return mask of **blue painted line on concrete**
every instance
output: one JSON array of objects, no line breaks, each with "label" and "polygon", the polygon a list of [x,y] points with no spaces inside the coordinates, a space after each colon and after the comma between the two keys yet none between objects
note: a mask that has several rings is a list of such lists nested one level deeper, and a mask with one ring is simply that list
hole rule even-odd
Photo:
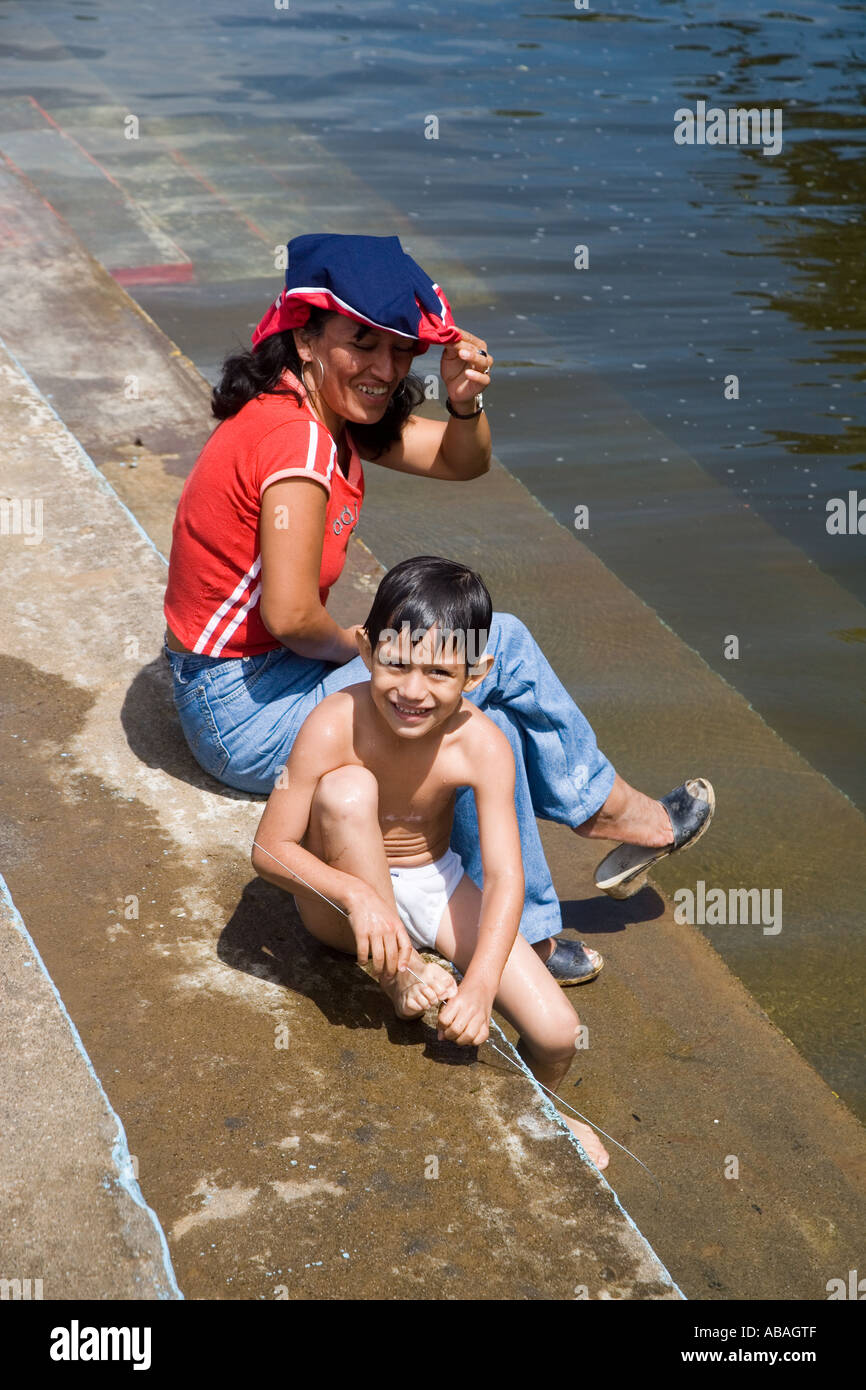
[{"label": "blue painted line on concrete", "polygon": [[5,878],[0,873],[0,898],[8,908],[14,925],[24,940],[32,956],[50,986],[77,1049],[80,1054],[109,1114],[116,1124],[117,1132],[111,1154],[118,1176],[113,1180],[148,1216],[157,1234],[161,1248],[162,1260],[168,1287],[164,1289],[157,1284],[157,1297],[164,1300],[185,1298],[177,1284],[164,1231],[154,1211],[146,1203],[135,1175],[123,1124],[113,1107],[87,1053],[77,1029],[42,958],[34,941],[10,894]]},{"label": "blue painted line on concrete", "polygon": [[59,414],[56,409],[40,389],[32,377],[2,336],[0,334],[0,347],[5,351],[34,393],[53,415],[65,434],[72,441],[84,469],[91,474],[102,492],[110,497],[123,512],[139,535],[167,568],[168,561],[132,512],[126,505]]}]

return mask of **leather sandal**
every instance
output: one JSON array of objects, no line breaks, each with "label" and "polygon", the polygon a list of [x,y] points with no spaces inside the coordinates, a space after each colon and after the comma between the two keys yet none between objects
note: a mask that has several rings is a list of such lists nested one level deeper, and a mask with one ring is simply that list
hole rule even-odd
[{"label": "leather sandal", "polygon": [[554,949],[545,964],[552,975],[563,988],[588,982],[597,977],[603,967],[604,961],[600,954],[584,942],[555,937],[554,942]]},{"label": "leather sandal", "polygon": [[705,778],[692,778],[660,799],[670,818],[674,836],[671,844],[655,849],[623,843],[608,854],[598,865],[595,872],[595,886],[617,900],[627,898],[640,890],[645,884],[649,867],[671,854],[695,844],[708,829],[715,809],[715,795],[711,784]]}]

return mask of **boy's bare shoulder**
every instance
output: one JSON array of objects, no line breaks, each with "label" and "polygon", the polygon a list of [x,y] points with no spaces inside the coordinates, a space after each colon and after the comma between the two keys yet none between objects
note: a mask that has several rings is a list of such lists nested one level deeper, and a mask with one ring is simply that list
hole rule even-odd
[{"label": "boy's bare shoulder", "polygon": [[308,744],[314,741],[322,749],[335,747],[351,739],[358,702],[359,693],[363,697],[362,685],[354,685],[326,696],[305,718],[296,740]]},{"label": "boy's bare shoulder", "polygon": [[459,745],[461,751],[475,765],[480,769],[487,769],[493,764],[501,765],[504,761],[507,766],[514,761],[508,738],[487,715],[469,702],[465,700],[461,712],[469,716],[460,727]]}]

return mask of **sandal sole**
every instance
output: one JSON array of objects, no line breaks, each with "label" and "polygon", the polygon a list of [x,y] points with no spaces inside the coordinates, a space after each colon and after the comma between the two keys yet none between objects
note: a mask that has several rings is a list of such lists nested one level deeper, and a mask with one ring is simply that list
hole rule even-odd
[{"label": "sandal sole", "polygon": [[597,978],[604,966],[603,960],[602,964],[590,974],[575,979],[565,980],[554,978],[557,984],[562,988],[568,988],[577,986],[588,983]]},{"label": "sandal sole", "polygon": [[[595,872],[595,887],[618,900],[630,897],[637,893],[646,882],[649,869],[655,864],[675,853],[683,852],[696,844],[709,828],[715,812],[715,794],[712,785],[704,778],[691,778],[687,781],[701,783],[707,792],[708,814],[698,831],[684,845],[657,850],[648,850],[643,847],[626,844],[620,845],[601,861]],[[604,880],[599,876],[606,865],[608,871]]]}]

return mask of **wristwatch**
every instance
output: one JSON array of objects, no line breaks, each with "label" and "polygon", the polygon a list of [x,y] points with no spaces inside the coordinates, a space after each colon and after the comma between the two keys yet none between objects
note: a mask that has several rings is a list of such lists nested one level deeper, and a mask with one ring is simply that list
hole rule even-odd
[{"label": "wristwatch", "polygon": [[446,409],[454,418],[461,419],[475,419],[483,410],[483,396],[480,392],[474,398],[475,409],[470,414],[463,414],[454,409],[449,397],[446,397]]}]

